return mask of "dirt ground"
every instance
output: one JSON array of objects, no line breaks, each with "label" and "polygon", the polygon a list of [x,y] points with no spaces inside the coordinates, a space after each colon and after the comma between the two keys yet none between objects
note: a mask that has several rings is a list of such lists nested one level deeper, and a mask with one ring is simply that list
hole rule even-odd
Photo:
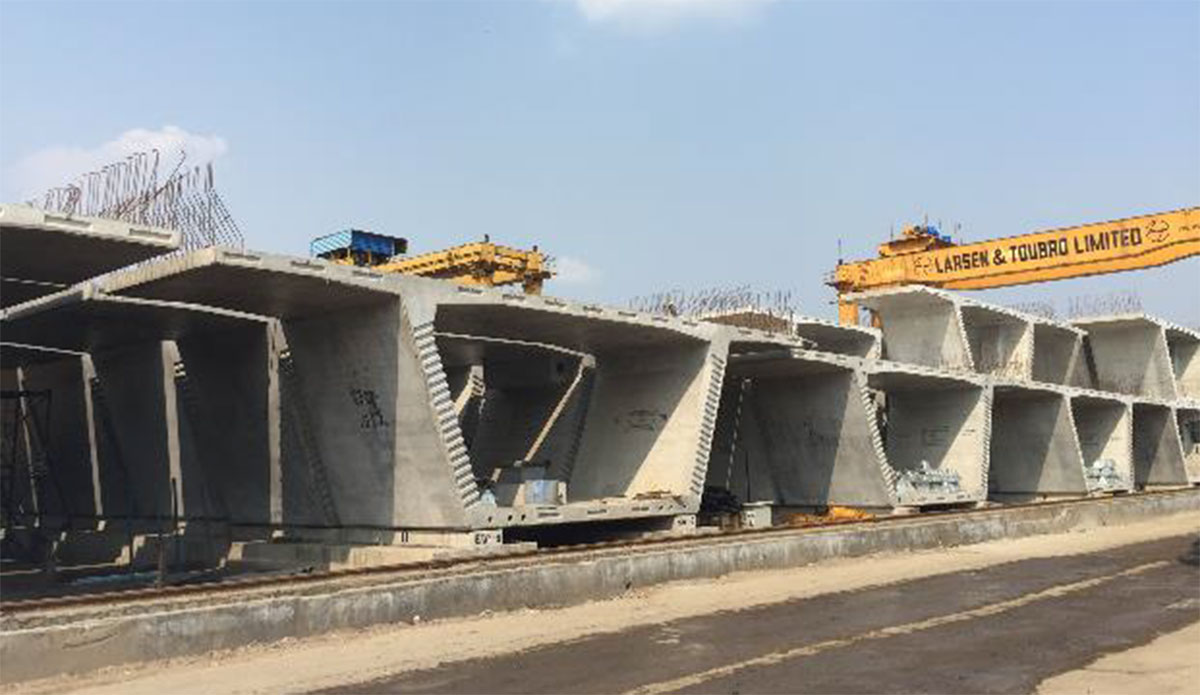
[{"label": "dirt ground", "polygon": [[[1086,554],[1180,534],[1195,534],[1200,527],[1200,513],[1189,513],[1125,526],[989,543],[955,548],[830,561],[788,570],[740,573],[713,580],[674,583],[623,595],[616,599],[551,610],[531,610],[349,632],[222,653],[205,658],[175,660],[95,673],[84,677],[59,678],[5,687],[3,693],[74,693],[134,695],[204,693],[295,693],[364,682],[462,660],[515,654],[527,650],[720,611],[737,610],[991,567],[1023,560]],[[1106,656],[1078,671],[1057,675],[1040,684],[1039,693],[1195,692],[1200,650],[1200,627],[1193,625],[1141,647]]]}]

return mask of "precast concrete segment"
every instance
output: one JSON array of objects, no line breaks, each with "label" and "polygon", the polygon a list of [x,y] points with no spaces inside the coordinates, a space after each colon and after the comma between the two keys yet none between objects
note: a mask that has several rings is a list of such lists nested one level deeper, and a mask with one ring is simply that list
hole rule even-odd
[{"label": "precast concrete segment", "polygon": [[895,507],[892,473],[883,458],[882,445],[867,394],[865,378],[856,359],[808,350],[780,350],[734,355],[730,361],[705,485],[731,490],[742,502],[767,502],[780,507],[826,507],[832,505],[873,508]]},{"label": "precast concrete segment", "polygon": [[[315,491],[310,524],[337,527],[463,529],[685,513],[698,507],[729,338],[733,329],[685,319],[648,315],[521,294],[462,287],[442,281],[380,273],[312,260],[212,249],[149,263],[105,278],[103,286],[112,292],[162,300],[194,302],[278,318],[282,342],[280,361],[281,403],[289,421],[307,422],[298,438]],[[554,508],[516,511],[483,503],[462,430],[453,383],[460,384],[462,363],[446,369],[441,349],[450,338],[475,342],[520,341],[584,354],[595,360],[585,418],[567,484],[570,503]],[[783,339],[760,331],[750,331],[758,341],[799,344],[800,338]],[[291,495],[285,483],[285,511]]]},{"label": "precast concrete segment", "polygon": [[1024,501],[1057,497],[1083,496],[1089,493],[1084,464],[1072,417],[1071,405],[1065,392],[1050,387],[1001,383],[995,386],[993,397],[990,467],[988,479],[989,498],[1004,501]]},{"label": "precast concrete segment", "polygon": [[953,373],[884,361],[864,364],[868,375],[868,386],[873,393],[887,461],[895,473],[898,505],[909,506],[983,501],[987,497],[991,428],[992,387],[983,377],[962,373]]},{"label": "precast concrete segment", "polygon": [[1072,322],[1087,331],[1087,341],[1095,372],[1096,388],[1130,395],[1169,400],[1178,396],[1164,325],[1159,320],[1140,314],[1080,319]]},{"label": "precast concrete segment", "polygon": [[[710,323],[650,316],[593,306],[573,306],[559,300],[503,295],[501,305],[486,295],[461,291],[436,305],[435,330],[438,335],[472,336],[479,341],[525,341],[589,356],[594,366],[587,389],[586,417],[577,433],[579,444],[559,450],[569,461],[568,498],[574,502],[605,499],[683,499],[686,509],[694,512],[698,505],[716,413],[729,338],[744,331]],[[800,338],[778,339],[760,331],[749,331],[756,340],[786,345],[801,343]],[[538,410],[547,411],[555,396],[547,391]],[[574,367],[567,365],[555,373],[572,374]],[[527,390],[525,398],[532,408],[533,393]],[[489,369],[485,366],[484,379],[487,384]]]},{"label": "precast concrete segment", "polygon": [[1176,417],[1171,406],[1161,403],[1133,400],[1133,445],[1135,484],[1138,488],[1161,486],[1187,485],[1189,481],[1184,461],[1184,454]]},{"label": "precast concrete segment", "polygon": [[[3,330],[30,342],[92,353],[96,359],[96,372],[83,383],[89,392],[93,440],[99,467],[105,517],[158,517],[164,508],[158,503],[151,512],[137,501],[165,495],[172,502],[167,510],[183,519],[219,519],[241,524],[280,523],[280,483],[279,422],[274,363],[269,338],[269,322],[261,317],[188,304],[109,295],[87,284],[4,310]],[[166,492],[130,494],[144,486],[128,466],[149,464],[157,458],[168,471]],[[156,414],[138,424],[129,421],[120,404],[132,401]],[[137,366],[113,355],[128,354],[154,355],[146,365]],[[128,370],[147,369],[145,381],[123,381]],[[158,366],[168,371],[160,378]]]},{"label": "precast concrete segment", "polygon": [[1182,398],[1200,399],[1200,332],[1164,322],[1164,327],[1170,360],[1175,378],[1177,394]]},{"label": "precast concrete segment", "polygon": [[1190,484],[1200,484],[1200,404],[1187,407],[1180,407],[1176,409],[1177,424],[1180,436],[1184,459],[1185,471]]},{"label": "precast concrete segment", "polygon": [[1089,480],[1089,488],[1092,492],[1132,490],[1134,482],[1133,445],[1133,414],[1131,401],[1101,392],[1076,390],[1070,394],[1071,410],[1085,469],[1102,471],[1109,461],[1116,472],[1115,479],[1102,479],[1098,477]]},{"label": "precast concrete segment", "polygon": [[1,305],[8,306],[57,291],[86,279],[159,255],[179,249],[180,235],[175,231],[98,218],[76,216],[44,211],[27,205],[0,204],[0,244],[4,251],[0,259]]},{"label": "precast concrete segment", "polygon": [[1047,321],[1033,323],[1033,351],[1032,380],[1039,382],[1063,385],[1080,388],[1090,388],[1094,385],[1087,364],[1084,346],[1084,332],[1076,328]]},{"label": "precast concrete segment", "polygon": [[891,361],[944,369],[969,371],[974,368],[970,347],[957,304],[952,295],[920,286],[889,289],[846,295],[845,299],[869,309],[879,318],[882,326],[882,355]]}]

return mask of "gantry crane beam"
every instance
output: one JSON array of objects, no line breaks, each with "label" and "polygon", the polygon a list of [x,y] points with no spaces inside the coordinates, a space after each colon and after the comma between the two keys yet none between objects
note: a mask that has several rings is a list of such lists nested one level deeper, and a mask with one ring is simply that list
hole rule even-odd
[{"label": "gantry crane beam", "polygon": [[839,320],[844,324],[858,322],[857,304],[844,298],[847,294],[873,289],[917,284],[948,289],[986,289],[1155,267],[1200,254],[1200,207],[1057,229],[963,245],[958,245],[924,227],[906,229],[902,239],[880,245],[880,258],[839,264],[828,284],[839,292]]}]

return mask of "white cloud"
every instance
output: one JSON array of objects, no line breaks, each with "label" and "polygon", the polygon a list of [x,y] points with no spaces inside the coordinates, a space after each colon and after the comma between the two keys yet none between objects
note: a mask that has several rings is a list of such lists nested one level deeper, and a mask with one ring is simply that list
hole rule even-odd
[{"label": "white cloud", "polygon": [[764,6],[776,0],[574,0],[580,11],[589,21],[600,23],[610,23],[637,30],[654,30],[666,28],[690,18],[720,21],[744,21],[752,17]]},{"label": "white cloud", "polygon": [[40,150],[22,159],[7,169],[4,176],[6,193],[17,195],[17,200],[26,200],[37,196],[49,189],[75,181],[83,174],[123,159],[130,154],[158,149],[160,155],[159,178],[169,175],[179,161],[181,150],[186,152],[186,167],[214,161],[225,154],[228,148],[224,139],[218,136],[194,134],[176,126],[168,125],[158,130],[136,128],[126,131],[114,139],[91,148],[59,145]]},{"label": "white cloud", "polygon": [[571,257],[561,256],[556,258],[555,269],[556,274],[553,280],[566,284],[588,284],[596,281],[599,277],[599,272],[582,261]]}]

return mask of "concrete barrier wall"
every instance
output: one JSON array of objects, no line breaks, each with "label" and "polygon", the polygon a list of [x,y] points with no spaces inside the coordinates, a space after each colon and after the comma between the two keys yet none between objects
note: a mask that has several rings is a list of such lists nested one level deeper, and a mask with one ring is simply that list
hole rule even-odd
[{"label": "concrete barrier wall", "polygon": [[1089,492],[1084,469],[1084,463],[1072,416],[1071,405],[1065,393],[1045,388],[1004,385],[996,387],[993,398],[991,450],[988,483],[990,498],[1002,501],[1024,501],[1057,497],[1083,496]]}]

